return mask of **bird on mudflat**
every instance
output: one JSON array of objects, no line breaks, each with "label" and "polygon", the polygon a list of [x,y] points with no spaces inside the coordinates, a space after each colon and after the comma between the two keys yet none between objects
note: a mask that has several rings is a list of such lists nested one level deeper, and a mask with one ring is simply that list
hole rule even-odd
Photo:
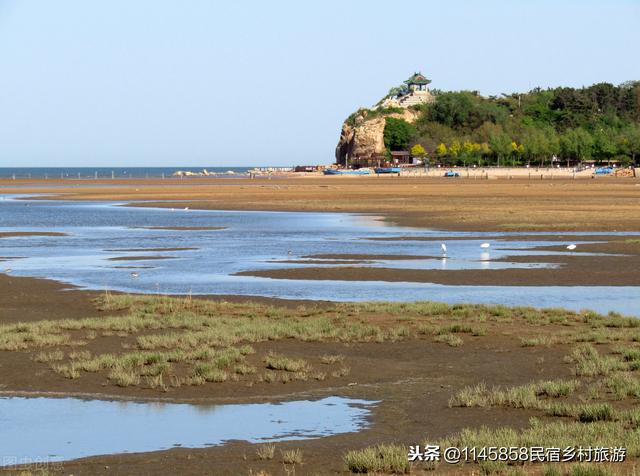
[{"label": "bird on mudflat", "polygon": [[8,268],[4,270],[4,273],[8,274],[12,272],[13,270],[10,268]]},{"label": "bird on mudflat", "polygon": [[575,244],[571,244],[566,247],[569,250],[575,250],[577,246]]},{"label": "bird on mudflat", "polygon": [[130,274],[133,280],[134,279],[135,279],[139,277],[139,273],[135,272],[131,272],[131,274]]},{"label": "bird on mudflat", "polygon": [[490,243],[484,242],[486,243],[483,243],[479,246],[483,249],[488,249],[490,247]]}]

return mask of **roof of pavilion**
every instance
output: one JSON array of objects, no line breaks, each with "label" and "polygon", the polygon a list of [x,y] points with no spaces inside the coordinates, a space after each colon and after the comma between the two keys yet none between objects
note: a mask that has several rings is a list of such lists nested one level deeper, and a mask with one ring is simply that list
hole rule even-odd
[{"label": "roof of pavilion", "polygon": [[427,85],[432,82],[419,72],[416,72],[407,80],[404,82],[408,85],[414,84],[423,85]]}]

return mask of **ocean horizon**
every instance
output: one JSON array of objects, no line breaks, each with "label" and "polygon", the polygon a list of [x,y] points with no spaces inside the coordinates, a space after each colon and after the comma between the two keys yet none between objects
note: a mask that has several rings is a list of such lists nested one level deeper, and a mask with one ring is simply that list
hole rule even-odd
[{"label": "ocean horizon", "polygon": [[101,179],[114,178],[118,179],[129,178],[152,178],[171,177],[175,172],[182,171],[196,174],[201,173],[205,170],[212,175],[226,175],[245,174],[252,169],[260,169],[265,170],[270,169],[279,170],[286,169],[290,167],[237,167],[233,166],[223,167],[186,167],[177,166],[173,167],[0,167],[0,178],[9,178],[22,179],[26,178],[77,179]]}]

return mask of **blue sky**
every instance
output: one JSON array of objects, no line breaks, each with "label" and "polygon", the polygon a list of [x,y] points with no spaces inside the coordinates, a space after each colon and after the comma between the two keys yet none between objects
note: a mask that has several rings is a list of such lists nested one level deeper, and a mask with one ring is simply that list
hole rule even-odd
[{"label": "blue sky", "polygon": [[474,89],[489,95],[559,85],[580,86],[602,81],[616,83],[640,78],[640,63],[635,56],[640,42],[640,1],[544,0],[510,1],[405,1],[345,0],[303,1],[111,0],[0,0],[0,166],[181,166],[284,165],[331,162],[343,119],[357,107],[373,105],[389,89],[418,69],[433,80],[432,86],[444,90]]}]

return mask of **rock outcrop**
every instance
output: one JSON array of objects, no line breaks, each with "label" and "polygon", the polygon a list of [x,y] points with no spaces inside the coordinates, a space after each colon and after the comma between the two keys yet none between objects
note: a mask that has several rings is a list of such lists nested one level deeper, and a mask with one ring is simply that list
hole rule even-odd
[{"label": "rock outcrop", "polygon": [[357,112],[355,116],[347,120],[343,125],[339,141],[336,150],[336,163],[345,165],[347,156],[351,158],[368,156],[383,155],[385,150],[384,139],[384,130],[387,116],[402,119],[410,123],[415,122],[418,116],[418,112],[411,109],[406,109],[401,112],[396,112],[385,114],[371,114],[369,110],[364,109]]}]

